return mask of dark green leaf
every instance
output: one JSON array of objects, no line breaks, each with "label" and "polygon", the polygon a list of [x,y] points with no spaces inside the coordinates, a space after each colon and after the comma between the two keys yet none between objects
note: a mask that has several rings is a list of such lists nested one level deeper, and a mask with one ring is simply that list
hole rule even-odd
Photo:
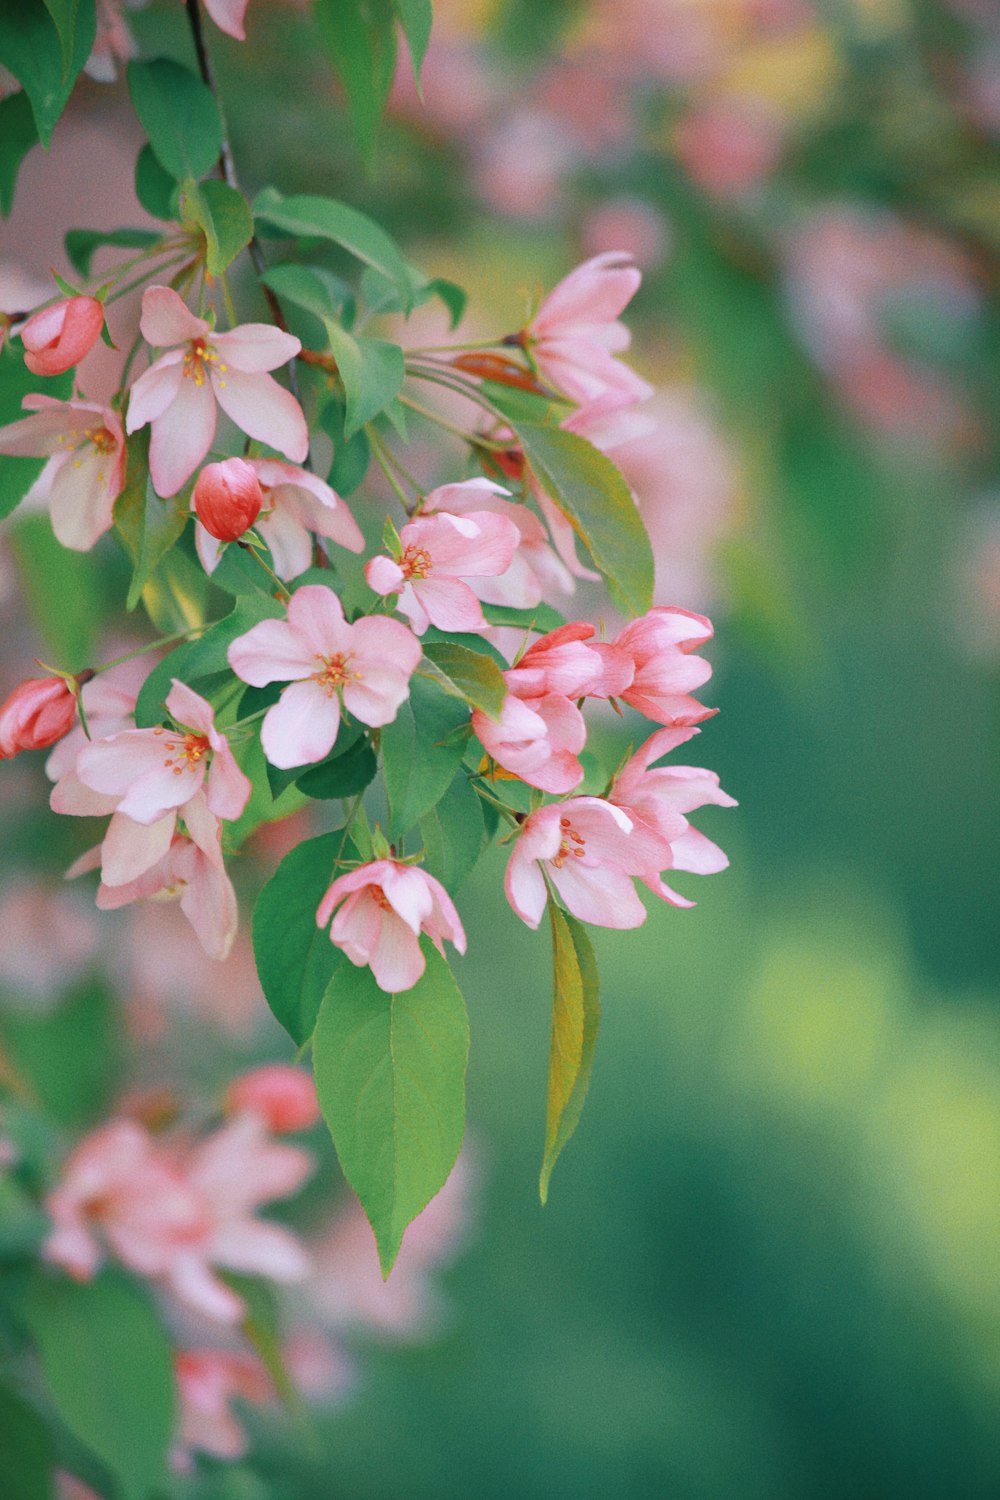
[{"label": "dark green leaf", "polygon": [[464,1130],[466,1068],[469,1036],[464,1000],[444,960],[425,939],[426,972],[413,988],[391,996],[380,989],[370,970],[344,961],[333,976],[322,1003],[313,1041],[314,1072],[321,1106],[345,1175],[359,1198],[375,1234],[384,1276],[390,1271],[407,1226],[443,1185],[456,1159]]},{"label": "dark green leaf", "polygon": [[395,68],[396,38],[393,14],[387,0],[375,0],[363,9],[360,0],[313,0],[312,11],[325,51],[345,90],[352,127],[361,155],[369,162],[372,157],[379,123],[391,85]]},{"label": "dark green leaf", "polygon": [[[342,956],[316,922],[316,909],[335,875],[335,864],[344,841],[341,831],[304,841],[286,855],[258,898],[253,919],[253,943],[259,979],[271,1011],[298,1046],[306,1042],[313,1032],[322,996]],[[353,845],[346,843],[344,857],[354,856]]]},{"label": "dark green leaf", "polygon": [[162,236],[156,231],[123,228],[117,230],[105,231],[86,229],[67,230],[64,241],[67,255],[76,271],[84,277],[89,277],[92,258],[96,248],[105,245],[128,248],[142,248],[158,242]]},{"label": "dark green leaf", "polygon": [[6,217],[12,210],[17,175],[24,157],[39,140],[38,132],[30,102],[25,91],[18,91],[0,100],[0,215]]},{"label": "dark green leaf", "polygon": [[198,689],[199,680],[220,672],[229,672],[228,649],[233,641],[266,618],[278,618],[284,616],[284,609],[275,601],[260,594],[240,597],[230,615],[208,627],[197,639],[178,646],[155,667],[140,691],[136,707],[136,722],[138,727],[152,727],[162,722],[164,713],[162,706],[174,677]]},{"label": "dark green leaf", "polygon": [[[86,5],[81,5],[81,0],[43,0],[57,30],[61,48],[63,77],[67,75],[72,64],[78,15],[80,9],[87,10]],[[96,9],[91,2],[90,10]]]},{"label": "dark green leaf", "polygon": [[388,407],[402,386],[405,373],[403,351],[399,346],[386,341],[364,337],[356,338],[332,320],[326,320],[327,334],[346,396],[345,437],[348,441],[370,420]]},{"label": "dark green leaf", "polygon": [[247,806],[239,819],[225,825],[226,848],[234,851],[262,825],[280,820],[307,806],[307,797],[294,785],[289,785],[277,796],[272,794],[268,781],[266,760],[258,736],[254,736],[233,746],[235,757],[239,766],[251,781],[253,790]]},{"label": "dark green leaf", "polygon": [[482,607],[484,615],[491,625],[513,626],[545,633],[558,628],[566,623],[564,616],[552,607],[543,603],[528,609],[520,609],[484,603]]},{"label": "dark green leaf", "polygon": [[445,278],[434,278],[428,282],[422,290],[421,301],[425,296],[436,295],[448,310],[450,317],[450,327],[453,331],[462,319],[468,299],[465,290],[455,283]]},{"label": "dark green leaf", "polygon": [[[59,31],[43,0],[7,0],[0,8],[0,59],[21,83],[30,102],[41,141],[48,148],[52,131],[64,108],[74,84],[92,49],[96,31],[95,0],[80,0],[76,14],[68,18],[65,58]],[[70,7],[62,3],[59,10],[65,14]]]},{"label": "dark green leaf", "polygon": [[184,219],[193,221],[204,233],[206,245],[206,267],[212,277],[220,276],[249,242],[253,234],[253,221],[248,202],[241,192],[221,180],[210,179],[200,184],[190,181],[184,183],[181,194],[181,208]]},{"label": "dark green leaf", "polygon": [[399,249],[380,226],[361,212],[331,198],[304,194],[284,197],[273,188],[267,188],[258,195],[253,204],[253,215],[292,236],[322,238],[336,243],[365,264],[375,267],[397,286],[408,309],[412,305],[413,296],[408,269]]},{"label": "dark green leaf", "polygon": [[433,809],[420,820],[419,827],[425,850],[424,866],[454,895],[475,866],[484,845],[486,830],[482,811],[485,804],[473,789],[470,778],[459,774]]},{"label": "dark green leaf", "polygon": [[340,755],[312,768],[298,777],[297,784],[301,791],[312,798],[323,799],[341,799],[354,796],[370,784],[377,772],[377,760],[367,739],[362,736]]},{"label": "dark green leaf", "polygon": [[170,222],[179,216],[178,193],[178,183],[160,164],[151,146],[147,143],[139,152],[136,163],[135,176],[136,195],[143,208],[154,217]]},{"label": "dark green leaf", "polygon": [[[22,397],[42,388],[46,394],[62,399],[67,398],[72,392],[73,372],[69,371],[62,375],[43,380],[31,374],[24,363],[20,345],[5,340],[0,350],[0,425],[7,425],[32,414],[22,409]],[[5,455],[0,460],[0,519],[11,513],[21,501],[39,475],[44,464],[44,459],[9,457]]]},{"label": "dark green leaf", "polygon": [[424,655],[437,671],[439,684],[454,696],[462,698],[494,719],[499,719],[508,690],[501,669],[491,656],[463,645],[448,642],[430,643],[425,644]]},{"label": "dark green leaf", "polygon": [[599,977],[593,949],[582,925],[549,901],[553,948],[553,1012],[550,1048],[545,1144],[539,1187],[542,1204],[546,1203],[551,1174],[556,1161],[578,1124],[587,1092],[600,1021]]},{"label": "dark green leaf", "polygon": [[6,1386],[0,1386],[0,1493],[12,1500],[51,1500],[54,1494],[52,1445],[46,1425],[39,1415]]},{"label": "dark green leaf", "polygon": [[430,38],[432,23],[432,9],[431,0],[393,0],[393,5],[398,17],[408,44],[415,78],[419,90],[421,68]]},{"label": "dark green leaf", "polygon": [[148,61],[131,61],[128,66],[128,83],[134,107],[160,165],[179,183],[191,178],[198,179],[210,171],[218,160],[223,140],[223,126],[217,103],[210,89],[188,68],[170,59],[158,58]]},{"label": "dark green leaf", "polygon": [[175,1391],[170,1344],[147,1298],[123,1275],[109,1271],[82,1285],[63,1277],[39,1277],[32,1288],[26,1308],[27,1321],[38,1349],[45,1379],[56,1408],[69,1429],[117,1476],[124,1500],[146,1500],[163,1479],[167,1451],[175,1428]]},{"label": "dark green leaf", "polygon": [[414,675],[410,685],[410,696],[402,705],[395,720],[381,731],[382,760],[390,813],[390,837],[398,837],[406,832],[435,805],[450,785],[461,762],[467,741],[457,732],[469,724],[469,707],[447,694],[435,683]]},{"label": "dark green leaf", "polygon": [[345,497],[351,495],[365,479],[370,463],[370,445],[366,434],[362,431],[357,432],[348,442],[344,438],[344,405],[340,400],[328,402],[319,423],[333,441],[334,451],[328,482],[338,494]]},{"label": "dark green leaf", "polygon": [[115,525],[133,562],[133,573],[125,606],[130,613],[139,602],[156,567],[183,532],[189,516],[188,504],[178,496],[163,501],[154,490],[148,469],[149,427],[128,439],[126,484],[115,505]]}]

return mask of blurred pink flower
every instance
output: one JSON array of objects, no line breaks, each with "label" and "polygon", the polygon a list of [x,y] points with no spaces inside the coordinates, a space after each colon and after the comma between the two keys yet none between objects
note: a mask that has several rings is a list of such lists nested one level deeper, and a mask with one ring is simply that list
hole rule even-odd
[{"label": "blurred pink flower", "polygon": [[581,230],[583,245],[590,257],[618,250],[628,254],[642,270],[657,269],[663,262],[669,249],[670,237],[667,223],[660,211],[644,198],[623,196],[602,202],[588,213]]},{"label": "blurred pink flower", "polygon": [[147,0],[97,0],[97,26],[94,44],[84,69],[88,76],[101,83],[113,83],[117,79],[119,63],[125,63],[137,54],[137,47],[121,13],[123,8],[138,9],[145,4]]},{"label": "blurred pink flower", "polygon": [[317,1122],[320,1116],[315,1086],[311,1077],[300,1069],[288,1065],[272,1064],[259,1067],[236,1078],[228,1086],[225,1093],[226,1113],[253,1112],[262,1118],[270,1131],[280,1134],[305,1130]]},{"label": "blurred pink flower", "polygon": [[125,443],[120,416],[111,408],[83,400],[60,401],[42,394],[24,396],[22,406],[35,414],[0,429],[0,453],[12,456],[48,457],[48,462],[24,498],[28,501],[47,502],[54,531],[61,544],[74,550],[88,551],[112,525],[114,504],[125,484]]},{"label": "blurred pink flower", "polygon": [[[102,880],[97,892],[96,905],[100,910],[115,910],[144,898],[179,901],[180,909],[191,924],[205,953],[217,962],[227,959],[238,928],[238,906],[235,891],[225,869],[217,824],[214,838],[200,830],[201,844],[186,835],[175,831],[164,855],[133,879],[112,885]],[[96,866],[102,855],[100,847],[70,868],[68,878]]]},{"label": "blurred pink flower", "polygon": [[37,1007],[50,1000],[84,973],[96,953],[100,939],[95,917],[72,892],[23,879],[5,887],[0,895],[0,932],[17,937],[0,945],[0,984],[14,1003]]},{"label": "blurred pink flower", "polygon": [[246,1453],[248,1446],[246,1435],[233,1414],[229,1403],[235,1398],[254,1403],[263,1403],[274,1395],[273,1385],[266,1368],[253,1356],[212,1349],[181,1350],[173,1357],[180,1404],[180,1421],[178,1437],[171,1455],[172,1465],[181,1472],[190,1472],[193,1467],[192,1452],[196,1450],[223,1459],[238,1459]]},{"label": "blurred pink flower", "polygon": [[677,125],[674,134],[674,149],[685,170],[697,185],[712,196],[724,199],[742,196],[760,184],[776,168],[782,148],[782,134],[779,119],[756,97],[741,98],[728,96],[714,99],[689,109]]},{"label": "blurred pink flower", "polygon": [[237,40],[245,41],[244,23],[248,0],[204,0],[206,11],[218,27],[225,33]]},{"label": "blurred pink flower", "polygon": [[369,965],[377,984],[388,993],[399,993],[415,986],[427,965],[418,939],[425,931],[442,955],[445,938],[462,954],[466,949],[466,936],[453,902],[441,883],[421,869],[386,859],[369,862],[336,878],[326,892],[317,911],[317,925],[324,928],[339,904],[343,902],[330,927],[330,939],[357,966]]}]

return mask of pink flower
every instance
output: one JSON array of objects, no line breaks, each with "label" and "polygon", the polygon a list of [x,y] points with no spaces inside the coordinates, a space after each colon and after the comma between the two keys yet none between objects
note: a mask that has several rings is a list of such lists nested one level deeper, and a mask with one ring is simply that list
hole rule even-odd
[{"label": "pink flower", "polygon": [[285,769],[323,759],[334,746],[340,725],[341,705],[363,723],[377,727],[392,721],[409,691],[409,680],[421,656],[419,642],[401,622],[372,616],[347,624],[338,596],[323,585],[307,585],[297,590],[289,601],[287,620],[264,620],[231,644],[227,658],[235,674],[253,686],[263,686],[276,681],[291,682],[262,720],[261,742],[269,762]]},{"label": "pink flower", "polygon": [[47,748],[67,734],[75,722],[77,710],[76,696],[65,679],[59,676],[23,680],[0,705],[0,759],[12,758],[22,751]]},{"label": "pink flower", "polygon": [[250,1112],[258,1114],[273,1133],[280,1134],[307,1129],[319,1120],[319,1107],[313,1080],[300,1069],[286,1065],[274,1064],[260,1067],[235,1079],[226,1090],[225,1103],[228,1113]]},{"label": "pink flower", "polygon": [[193,489],[192,505],[201,527],[214,539],[224,542],[236,540],[255,522],[262,508],[263,496],[257,476],[251,465],[238,457],[207,465],[200,473]]},{"label": "pink flower", "polygon": [[50,780],[56,781],[73,769],[80,752],[90,741],[107,737],[134,726],[134,712],[138,693],[151,669],[153,657],[145,656],[127,661],[100,673],[85,683],[80,690],[80,700],[86,718],[90,737],[78,723],[52,751],[45,763],[45,772]]},{"label": "pink flower", "polygon": [[370,965],[377,984],[389,994],[412,989],[427,966],[419,942],[420,931],[426,932],[441,953],[446,938],[463,954],[466,948],[465,933],[453,903],[441,883],[422,870],[391,860],[378,860],[341,874],[330,886],[317,909],[317,926],[324,927],[341,901],[343,905],[331,924],[330,938],[356,966]]},{"label": "pink flower", "polygon": [[[346,504],[326,483],[307,470],[275,459],[252,459],[245,462],[255,473],[261,489],[263,506],[255,528],[270,548],[274,569],[282,579],[293,579],[308,569],[313,559],[313,533],[327,538],[355,553],[364,550],[364,537]],[[199,556],[207,572],[214,572],[222,547],[201,525],[196,525],[196,544]]]},{"label": "pink flower", "polygon": [[[482,602],[517,608],[533,608],[550,592],[572,593],[575,587],[570,572],[549,545],[545,529],[536,515],[523,504],[503,498],[507,492],[483,479],[440,487],[425,499],[423,509],[424,514],[439,507],[454,514],[465,515],[470,511],[488,511],[511,521],[517,529],[519,540],[509,566],[502,575],[472,576],[468,585]],[[524,462],[519,455],[521,471]]]},{"label": "pink flower", "polygon": [[[238,907],[236,894],[224,866],[218,822],[208,813],[203,826],[193,819],[200,841],[172,830],[166,851],[132,879],[109,885],[106,873],[97,891],[96,904],[100,910],[115,910],[140,899],[177,900],[208,957],[221,961],[229,956],[238,928]],[[159,849],[158,824],[146,829],[117,813],[111,823],[125,829],[126,854],[132,854],[138,864],[144,864],[145,848]],[[120,855],[122,835],[112,835],[109,829],[110,850],[99,847],[77,861],[66,874],[69,879],[104,861],[115,875],[113,856]]]},{"label": "pink flower", "polygon": [[[700,732],[693,727],[664,728],[654,733],[616,775],[609,793],[609,801],[623,809],[633,820],[651,829],[670,847],[670,868],[701,874],[716,873],[726,868],[729,862],[722,849],[689,824],[686,814],[708,803],[728,807],[739,805],[720,788],[718,776],[701,768],[677,766],[648,769],[652,763]],[[645,883],[657,894],[675,906],[690,906],[694,904],[673,891],[658,877],[643,877]]]},{"label": "pink flower", "polygon": [[109,407],[76,399],[66,402],[35,394],[26,396],[21,405],[36,414],[0,429],[0,454],[50,458],[25,498],[48,502],[54,534],[63,545],[74,550],[88,551],[112,524],[114,503],[125,485],[125,441],[120,417]]},{"label": "pink flower", "polygon": [[505,676],[511,692],[523,699],[532,699],[550,694],[559,694],[568,698],[591,696],[605,698],[624,694],[632,681],[634,668],[629,652],[619,647],[594,640],[595,630],[588,622],[571,622],[542,636],[531,645]]},{"label": "pink flower", "polygon": [[237,40],[245,41],[244,21],[248,0],[205,0],[205,8],[211,18],[222,31]]},{"label": "pink flower", "polygon": [[[565,696],[554,693],[524,701],[512,693],[505,698],[500,719],[496,722],[479,710],[472,712],[472,727],[488,755],[507,771],[530,785],[555,794],[563,794],[577,787],[585,774],[577,756],[586,742],[586,729],[582,714]],[[508,680],[515,674],[505,673]]]},{"label": "pink flower", "polygon": [[277,448],[297,463],[308,453],[308,435],[304,417],[296,400],[267,373],[298,355],[300,340],[269,324],[244,324],[225,333],[214,333],[206,320],[196,317],[171,288],[153,285],[143,293],[141,331],[148,344],[169,349],[133,384],[126,423],[129,434],[151,423],[150,471],[156,492],[165,498],[175,495],[209,452],[216,429],[216,401],[244,433]]},{"label": "pink flower", "polygon": [[712,638],[713,630],[708,618],[674,607],[656,607],[626,626],[612,644],[632,657],[634,668],[632,683],[621,693],[622,699],[650,719],[665,725],[692,724],[711,716],[714,710],[708,709],[689,696],[691,690],[700,687],[711,675],[711,665],[691,652]]},{"label": "pink flower", "polygon": [[192,1449],[223,1459],[239,1459],[246,1453],[248,1446],[246,1435],[228,1405],[234,1399],[262,1404],[273,1395],[272,1382],[265,1367],[253,1356],[219,1350],[184,1350],[175,1355],[174,1366],[180,1402],[180,1431],[171,1458],[173,1467],[187,1473],[193,1466]]},{"label": "pink flower", "polygon": [[510,565],[521,538],[518,529],[507,517],[479,509],[461,516],[445,511],[419,517],[403,526],[400,535],[403,551],[398,562],[386,556],[377,556],[367,563],[364,574],[370,587],[380,595],[399,592],[397,608],[408,617],[414,630],[422,635],[430,624],[447,631],[477,631],[487,627],[480,603],[465,577],[502,575]]},{"label": "pink flower", "polygon": [[60,301],[35,313],[23,326],[20,332],[25,351],[25,364],[32,373],[41,376],[53,376],[65,372],[78,363],[89,351],[100,336],[104,323],[104,307],[98,299],[88,296],[75,296]]},{"label": "pink flower", "polygon": [[523,336],[544,379],[558,387],[573,400],[583,405],[608,397],[618,406],[631,405],[652,395],[653,388],[613,356],[629,347],[630,333],[617,318],[641,284],[641,274],[628,256],[614,251],[595,256],[574,269],[545,298]]},{"label": "pink flower", "polygon": [[608,802],[596,797],[581,797],[540,808],[525,820],[507,866],[505,885],[506,896],[517,915],[530,927],[537,928],[546,907],[546,874],[571,913],[581,921],[622,930],[640,926],[647,915],[632,883],[632,876],[647,877],[669,865],[669,848],[656,832]]},{"label": "pink flower", "polygon": [[132,9],[146,0],[97,0],[97,24],[94,44],[84,69],[88,76],[101,83],[113,83],[118,77],[118,62],[126,62],[138,53],[136,44],[121,14],[121,8],[124,3]]}]

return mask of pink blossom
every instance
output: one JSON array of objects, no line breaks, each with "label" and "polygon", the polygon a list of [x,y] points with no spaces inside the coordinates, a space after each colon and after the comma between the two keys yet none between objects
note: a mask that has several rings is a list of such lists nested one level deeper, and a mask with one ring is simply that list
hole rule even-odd
[{"label": "pink blossom", "polygon": [[655,722],[667,725],[693,724],[714,713],[689,696],[691,690],[700,687],[711,675],[710,663],[691,653],[712,637],[713,629],[708,618],[674,607],[656,607],[627,624],[612,644],[632,657],[634,668],[633,682],[621,693],[621,699]]},{"label": "pink blossom", "polygon": [[539,925],[547,901],[546,875],[571,913],[581,921],[622,930],[637,927],[645,921],[645,909],[635,891],[631,876],[648,877],[669,865],[669,846],[652,828],[629,817],[623,810],[597,797],[581,797],[539,808],[525,820],[508,863],[504,885],[507,897],[516,914],[533,929]]},{"label": "pink blossom", "polygon": [[0,759],[12,758],[23,751],[47,748],[67,734],[75,722],[77,710],[76,696],[65,679],[59,676],[23,680],[0,705]]},{"label": "pink blossom", "polygon": [[[512,693],[505,698],[499,721],[493,720],[479,710],[472,712],[472,727],[488,755],[508,772],[530,785],[555,794],[563,794],[577,787],[585,774],[577,756],[586,742],[586,727],[580,710],[563,695],[552,693],[525,701]],[[508,680],[514,673],[505,673]]]},{"label": "pink blossom", "polygon": [[[228,957],[238,929],[238,907],[236,894],[224,867],[218,823],[209,814],[204,827],[195,822],[200,841],[174,830],[165,852],[132,879],[109,885],[106,874],[97,891],[96,904],[100,910],[115,910],[140,899],[177,900],[209,958],[221,961]],[[134,830],[127,848],[158,847],[156,825],[146,829],[117,813],[119,823]],[[72,865],[67,878],[84,872],[104,859],[111,864],[110,854],[99,847]],[[142,853],[136,862],[143,863]]]},{"label": "pink blossom", "polygon": [[509,568],[520,541],[520,532],[508,518],[485,510],[474,510],[462,516],[441,510],[406,523],[399,534],[403,550],[398,563],[387,556],[377,556],[367,563],[364,574],[369,585],[379,595],[399,592],[397,608],[408,617],[414,630],[422,635],[431,624],[448,631],[476,631],[487,628],[479,600],[464,579],[477,576],[498,577]]},{"label": "pink blossom", "polygon": [[630,334],[618,317],[640,286],[641,274],[627,254],[608,252],[594,257],[574,269],[548,294],[523,335],[542,376],[582,406],[606,397],[619,406],[629,406],[653,394],[653,388],[614,356],[629,347]]},{"label": "pink blossom", "polygon": [[16,934],[16,940],[0,944],[0,986],[22,1010],[42,1011],[54,1006],[62,992],[90,967],[97,952],[101,935],[94,916],[77,895],[61,886],[54,888],[26,878],[18,878],[4,886],[0,899],[0,933]]},{"label": "pink blossom", "polygon": [[225,333],[214,333],[206,320],[196,317],[171,288],[153,285],[143,293],[141,332],[150,346],[167,349],[132,386],[126,424],[129,433],[151,423],[150,470],[156,492],[165,498],[175,495],[209,452],[216,429],[216,400],[233,422],[251,437],[274,446],[295,462],[302,462],[308,451],[308,434],[303,414],[296,400],[267,373],[298,355],[300,340],[270,324],[244,324]]},{"label": "pink blossom", "polygon": [[426,932],[441,953],[446,938],[463,954],[466,949],[466,936],[454,905],[441,883],[421,869],[384,858],[349,871],[332,882],[317,910],[317,925],[324,928],[339,903],[344,903],[331,924],[330,938],[356,966],[370,965],[377,984],[389,994],[412,989],[425,971],[425,959],[419,944],[419,933]]},{"label": "pink blossom", "polygon": [[84,69],[88,76],[101,83],[114,83],[118,75],[118,63],[127,61],[138,53],[136,44],[121,14],[122,7],[139,8],[146,0],[97,0],[97,24],[94,44]]},{"label": "pink blossom", "polygon": [[228,1113],[250,1112],[258,1114],[273,1133],[280,1134],[307,1129],[319,1120],[319,1107],[313,1080],[299,1068],[278,1064],[261,1066],[235,1079],[226,1090],[225,1103]]},{"label": "pink blossom", "polygon": [[113,523],[113,505],[125,485],[125,443],[120,416],[109,407],[77,399],[63,402],[38,394],[25,396],[21,406],[35,413],[0,430],[0,454],[49,458],[25,499],[48,502],[53,529],[62,546],[86,552]]},{"label": "pink blossom", "polygon": [[[261,489],[263,506],[254,528],[268,545],[275,570],[282,579],[292,579],[306,571],[313,561],[313,534],[327,538],[355,553],[364,550],[364,537],[346,504],[326,483],[307,470],[275,459],[250,459],[245,462],[255,473]],[[196,528],[196,546],[203,565],[209,574],[214,571],[221,553],[220,543],[199,524]]]},{"label": "pink blossom", "polygon": [[677,125],[674,135],[674,148],[681,163],[694,182],[708,194],[723,199],[740,198],[759,186],[777,164],[782,148],[782,131],[779,119],[756,96],[718,98],[690,109]]},{"label": "pink blossom", "polygon": [[337,738],[342,706],[363,723],[377,727],[392,721],[409,691],[409,680],[421,656],[419,642],[401,622],[373,616],[347,624],[338,596],[323,585],[307,585],[297,590],[289,601],[287,620],[265,620],[231,643],[228,656],[233,672],[254,687],[277,681],[291,682],[262,720],[261,742],[269,762],[284,769],[320,760],[330,752]]},{"label": "pink blossom", "polygon": [[148,655],[134,658],[99,673],[83,685],[79,695],[86,718],[89,734],[78,723],[54,748],[45,763],[45,772],[50,780],[56,781],[73,769],[80,751],[93,739],[100,739],[134,727],[134,712],[138,693],[151,669],[155,658]]},{"label": "pink blossom", "polygon": [[32,373],[41,376],[53,376],[67,371],[82,360],[100,336],[104,323],[104,307],[98,299],[90,296],[73,296],[59,301],[37,312],[21,327],[20,334],[25,352],[25,364]]},{"label": "pink blossom", "polygon": [[[657,760],[700,732],[693,727],[664,728],[655,732],[615,776],[608,800],[625,811],[632,820],[652,830],[670,847],[670,868],[701,874],[716,873],[728,867],[728,859],[720,848],[688,823],[686,814],[704,805],[737,806],[736,800],[721,790],[717,774],[687,765],[648,769]],[[660,877],[642,877],[651,890],[678,907],[694,905],[665,885]]]},{"label": "pink blossom", "polygon": [[273,1395],[273,1385],[265,1367],[253,1356],[221,1350],[183,1350],[175,1355],[174,1364],[180,1402],[180,1430],[171,1458],[173,1467],[187,1473],[193,1466],[192,1451],[196,1450],[223,1459],[238,1459],[246,1453],[249,1441],[228,1404],[234,1399],[262,1404]]},{"label": "pink blossom", "polygon": [[223,32],[237,40],[245,41],[244,21],[248,0],[205,0],[205,8],[210,17]]},{"label": "pink blossom", "polygon": [[[510,521],[517,529],[519,540],[509,566],[501,575],[471,576],[468,585],[482,602],[517,608],[533,608],[550,592],[573,593],[575,585],[570,571],[549,544],[545,530],[538,518],[526,505],[504,498],[508,492],[484,479],[440,487],[425,498],[423,512],[427,514],[438,506],[454,514],[465,515],[472,511],[489,511]],[[523,468],[523,459],[518,452],[518,478]]]},{"label": "pink blossom", "polygon": [[632,682],[634,668],[631,654],[616,643],[612,645],[594,640],[595,628],[587,622],[579,621],[559,627],[536,640],[505,675],[510,691],[520,698],[533,699],[550,694],[559,694],[568,698],[591,696],[605,698],[622,695]]}]

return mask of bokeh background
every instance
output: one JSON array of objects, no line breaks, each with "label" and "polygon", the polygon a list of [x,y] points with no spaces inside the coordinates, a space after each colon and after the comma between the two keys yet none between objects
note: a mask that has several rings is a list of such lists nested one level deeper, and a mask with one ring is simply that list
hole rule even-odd
[{"label": "bokeh background", "polygon": [[[657,432],[614,455],[635,488],[657,549],[657,599],[712,614],[715,705],[692,758],[717,770],[740,810],[706,809],[697,822],[731,854],[730,871],[683,887],[695,910],[654,909],[640,934],[595,933],[605,1012],[589,1102],[542,1211],[537,1199],[549,1023],[546,938],[524,930],[501,897],[502,856],[485,858],[460,902],[476,941],[457,971],[471,1011],[469,1191],[461,1243],[418,1295],[420,1314],[342,1334],[352,1371],[333,1409],[318,1407],[307,1432],[270,1411],[248,1417],[258,1445],[251,1465],[205,1470],[198,1493],[230,1500],[607,1500],[987,1499],[1000,1493],[1000,948],[997,907],[1000,614],[1000,308],[1000,10],[989,0],[437,0],[422,106],[401,67],[374,168],[365,169],[311,29],[297,7],[251,0],[246,48],[211,35],[242,181],[342,196],[380,217],[423,267],[468,286],[475,330],[520,327],[529,298],[589,253],[629,249],[645,272],[630,314],[636,367],[657,385]],[[40,768],[3,766],[2,1046],[33,1078],[69,1130],[99,1117],[128,1088],[171,1089],[191,1066],[205,1089],[258,1057],[289,1055],[258,994],[246,947],[218,969],[202,964],[162,906],[99,919],[59,879],[78,846],[47,812]],[[29,156],[2,242],[7,282],[61,266],[65,228],[141,222],[129,185],[138,138],[122,84],[83,83],[52,147]],[[125,564],[113,547],[80,557],[58,551],[41,516],[7,525],[0,540],[5,691],[34,652],[76,667],[114,629]],[[167,1],[127,15],[144,50],[187,56],[188,38]],[[302,829],[259,834],[241,874],[249,894]]]}]

